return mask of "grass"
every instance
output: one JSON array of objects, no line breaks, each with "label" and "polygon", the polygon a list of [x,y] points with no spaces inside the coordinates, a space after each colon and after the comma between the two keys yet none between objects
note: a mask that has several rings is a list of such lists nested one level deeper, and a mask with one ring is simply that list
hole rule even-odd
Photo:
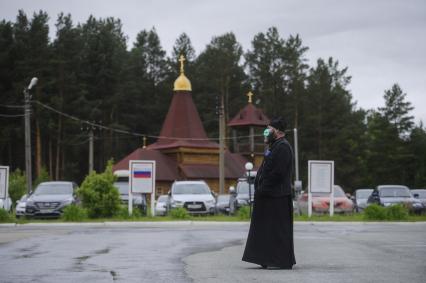
[{"label": "grass", "polygon": [[[180,221],[206,221],[229,222],[250,221],[248,220],[242,220],[239,216],[217,215],[191,215],[185,219],[176,219],[169,216],[160,216],[156,217],[148,216],[140,216],[124,219],[121,217],[86,219],[80,222],[85,223],[119,222],[127,221],[125,222],[157,222]],[[294,217],[294,221],[299,222],[323,222],[327,221],[338,222],[378,222],[378,220],[365,220],[362,214],[353,214],[349,215],[335,215],[331,217],[328,215],[313,215],[310,219],[307,215],[297,216]],[[24,218],[18,219],[14,217],[6,223],[28,224],[29,223],[61,223],[64,221],[60,219],[28,219]],[[406,220],[400,220],[396,222],[421,222],[426,221],[426,214],[421,215],[409,215]],[[388,222],[386,219],[379,222]]]}]

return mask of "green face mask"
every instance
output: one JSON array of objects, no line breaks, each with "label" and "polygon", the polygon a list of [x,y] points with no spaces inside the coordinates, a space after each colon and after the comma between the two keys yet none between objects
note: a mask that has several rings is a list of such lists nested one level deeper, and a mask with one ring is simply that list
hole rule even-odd
[{"label": "green face mask", "polygon": [[267,128],[266,128],[263,133],[263,134],[265,138],[269,136],[270,134],[270,130]]}]

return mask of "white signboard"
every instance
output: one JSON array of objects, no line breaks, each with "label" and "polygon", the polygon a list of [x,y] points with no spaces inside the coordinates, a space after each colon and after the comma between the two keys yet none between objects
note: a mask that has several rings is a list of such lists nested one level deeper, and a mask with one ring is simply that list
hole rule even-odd
[{"label": "white signboard", "polygon": [[0,199],[6,199],[8,196],[8,192],[9,174],[9,167],[7,166],[0,166]]},{"label": "white signboard", "polygon": [[333,177],[334,161],[309,161],[309,184],[310,192],[319,193],[331,193],[333,186]]},{"label": "white signboard", "polygon": [[309,160],[308,163],[308,216],[310,217],[312,214],[312,193],[320,193],[330,198],[329,204],[329,208],[330,216],[333,216],[334,212],[334,161]]},{"label": "white signboard", "polygon": [[132,193],[152,193],[155,188],[155,161],[141,160],[131,160],[129,164],[130,168],[129,169],[130,176],[129,177],[130,185],[130,189]]},{"label": "white signboard", "polygon": [[156,169],[156,160],[129,160],[129,203],[129,214],[132,215],[133,205],[132,194],[136,193],[151,194],[151,215],[155,217],[155,191]]}]

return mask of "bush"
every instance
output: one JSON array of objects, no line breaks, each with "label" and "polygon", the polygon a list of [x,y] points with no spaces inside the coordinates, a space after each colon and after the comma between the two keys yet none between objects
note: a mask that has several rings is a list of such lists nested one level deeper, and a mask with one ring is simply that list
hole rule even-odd
[{"label": "bush", "polygon": [[369,220],[385,220],[386,218],[386,212],[385,208],[377,204],[374,204],[367,206],[364,211],[364,219]]},{"label": "bush", "polygon": [[189,218],[189,214],[187,210],[185,208],[179,207],[180,208],[175,208],[170,211],[170,214],[173,219],[187,219]]},{"label": "bush", "polygon": [[386,208],[386,218],[389,220],[404,220],[408,219],[408,211],[407,207],[401,204],[396,204],[398,205],[394,205],[387,207]]},{"label": "bush", "polygon": [[75,222],[82,221],[88,218],[88,215],[87,210],[79,206],[73,204],[71,205],[70,205],[65,208],[61,217],[62,220],[67,221]]},{"label": "bush", "polygon": [[87,209],[89,217],[95,218],[100,217],[110,217],[115,216],[119,213],[120,207],[120,199],[118,190],[113,185],[115,178],[112,172],[112,163],[110,160],[104,173],[98,174],[94,172],[87,176],[80,187],[77,192],[78,197],[81,199],[83,207]]},{"label": "bush", "polygon": [[9,181],[9,195],[14,205],[15,203],[16,205],[16,201],[20,199],[27,191],[27,187],[26,180],[25,176],[21,170],[17,169],[15,171],[10,174]]},{"label": "bush", "polygon": [[11,222],[15,221],[14,220],[11,214],[10,214],[5,210],[1,208],[0,209],[0,223]]},{"label": "bush", "polygon": [[250,219],[250,207],[248,206],[243,206],[238,210],[237,215],[239,219],[244,220]]},{"label": "bush", "polygon": [[369,220],[404,220],[408,219],[408,208],[401,204],[392,205],[387,207],[385,207],[375,204],[372,204],[367,207],[364,211],[364,219]]}]

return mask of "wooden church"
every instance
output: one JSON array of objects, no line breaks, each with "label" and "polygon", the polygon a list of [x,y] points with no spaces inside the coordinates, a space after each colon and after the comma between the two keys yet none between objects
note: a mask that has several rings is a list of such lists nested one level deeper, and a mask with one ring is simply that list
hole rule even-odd
[{"label": "wooden church", "polygon": [[[206,133],[191,95],[192,89],[190,80],[184,74],[184,59],[182,55],[180,59],[181,64],[179,77],[174,81],[173,97],[158,139],[155,143],[138,148],[114,165],[113,170],[128,170],[130,160],[156,160],[156,195],[166,194],[175,180],[203,180],[207,182],[211,189],[217,193],[219,192],[219,144],[209,139]],[[225,193],[230,186],[235,185],[238,179],[245,174],[245,162],[252,161],[255,165],[259,165],[263,154],[264,147],[261,140],[255,134],[255,129],[263,130],[269,121],[262,111],[252,104],[252,94],[248,93],[249,99],[248,105],[239,112],[227,125],[233,129],[232,152],[226,147],[224,156],[225,170]],[[245,139],[238,139],[242,135]]]}]

